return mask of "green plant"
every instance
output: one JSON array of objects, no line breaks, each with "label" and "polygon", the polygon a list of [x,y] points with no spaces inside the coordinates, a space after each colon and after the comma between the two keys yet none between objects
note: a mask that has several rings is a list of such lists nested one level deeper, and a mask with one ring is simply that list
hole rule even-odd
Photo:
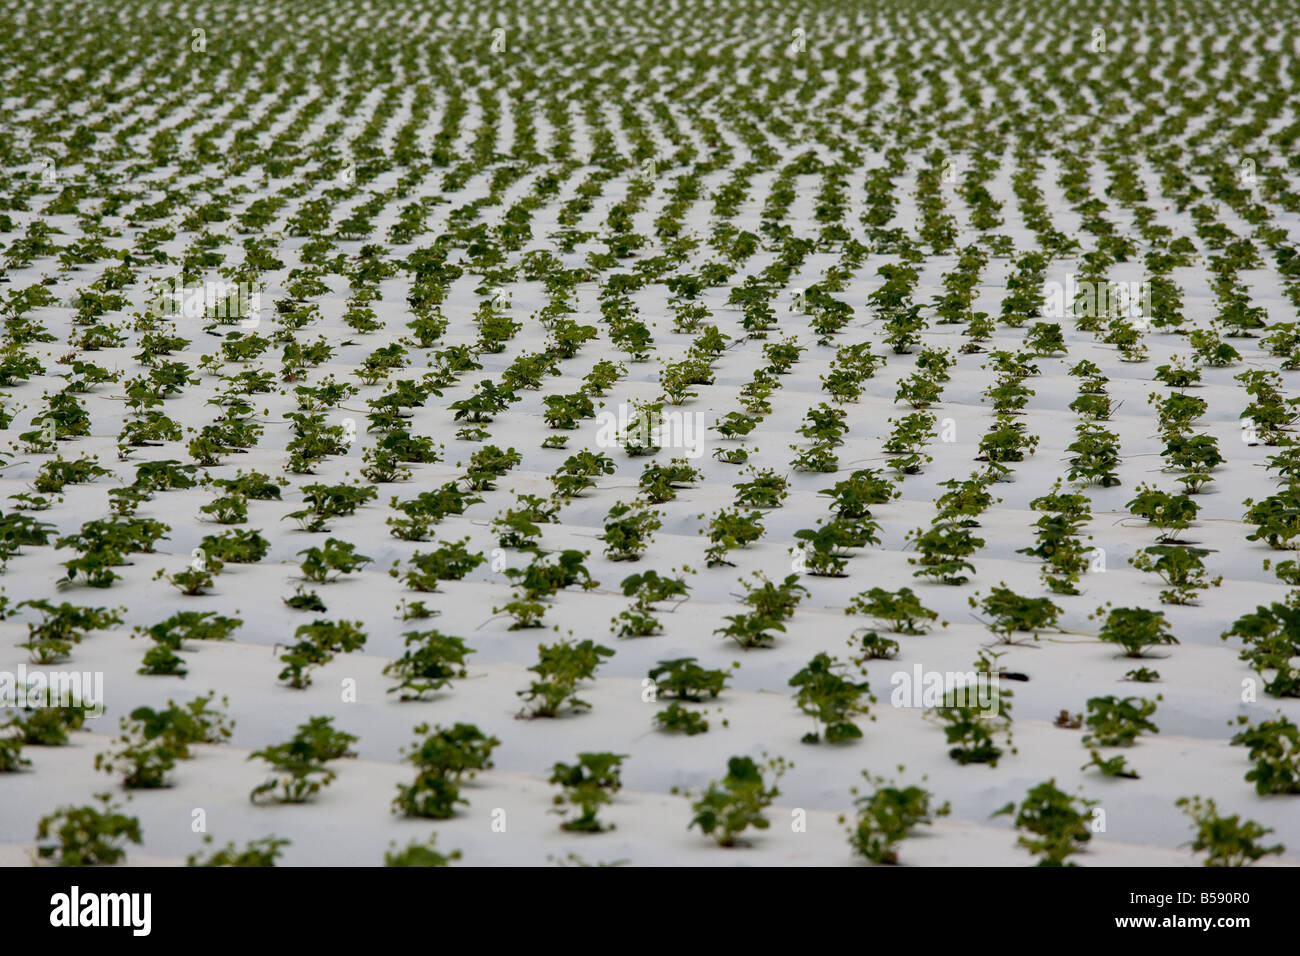
[{"label": "green plant", "polygon": [[855,822],[849,828],[849,842],[853,852],[877,864],[896,864],[898,860],[897,846],[920,824],[933,824],[933,818],[948,815],[951,808],[947,802],[932,809],[933,795],[923,787],[912,785],[905,787],[890,785],[882,778],[874,778],[865,770],[862,775],[873,788],[870,793],[860,794],[856,787],[851,790],[857,815]]},{"label": "green plant", "polygon": [[298,555],[304,556],[300,566],[303,576],[310,581],[323,584],[336,579],[341,575],[353,573],[372,561],[370,557],[357,553],[353,544],[331,537],[326,540],[323,548],[315,546],[299,551]]},{"label": "green plant", "polygon": [[[1258,795],[1300,793],[1300,728],[1283,716],[1252,725],[1234,735],[1231,744],[1249,747],[1248,758],[1256,763],[1246,774],[1244,779],[1254,783]],[[1239,723],[1247,722],[1244,716],[1238,718]]]},{"label": "green plant", "polygon": [[1127,765],[1125,756],[1121,754],[1108,758],[1103,758],[1100,752],[1095,749],[1090,749],[1090,761],[1084,765],[1080,770],[1086,770],[1091,767],[1096,766],[1104,776],[1132,779],[1139,779],[1139,774]]},{"label": "green plant", "polygon": [[873,702],[867,681],[853,682],[845,676],[842,667],[831,657],[823,652],[818,654],[788,681],[789,686],[797,688],[796,703],[800,710],[814,719],[814,730],[802,738],[803,743],[817,743],[823,738],[830,744],[862,737],[862,732],[853,721],[852,717],[869,714],[868,701]]},{"label": "green plant", "polygon": [[434,727],[422,723],[414,728],[414,733],[425,737],[407,752],[406,759],[416,767],[417,773],[412,783],[398,786],[398,795],[393,802],[393,811],[409,817],[444,819],[454,815],[456,803],[468,803],[460,795],[459,786],[463,778],[472,778],[480,771],[492,767],[491,753],[501,742],[496,738],[485,735],[475,725],[459,723],[450,728]]},{"label": "green plant", "polygon": [[673,459],[666,465],[651,463],[645,465],[639,479],[639,486],[643,495],[650,504],[659,504],[675,499],[677,489],[687,487],[701,479],[699,470],[688,464],[685,459]]},{"label": "green plant", "polygon": [[860,667],[870,660],[885,659],[890,659],[896,656],[899,650],[898,642],[880,635],[873,631],[868,631],[857,638],[856,642],[850,638],[849,645],[856,652],[852,658]]},{"label": "green plant", "polygon": [[125,841],[139,845],[143,842],[139,818],[124,815],[112,804],[109,793],[95,795],[101,806],[90,805],[61,807],[39,821],[36,833],[38,859],[51,861],[58,866],[74,867],[116,864],[125,858],[125,849],[120,845]]},{"label": "green plant", "polygon": [[984,539],[974,536],[967,526],[952,518],[939,516],[928,530],[915,529],[907,534],[919,556],[908,558],[909,563],[920,565],[914,576],[933,577],[944,583],[956,586],[966,583],[969,579],[965,572],[974,572],[974,565],[966,559],[985,544]]},{"label": "green plant", "polygon": [[357,650],[365,644],[366,636],[360,628],[360,622],[317,620],[309,624],[299,626],[295,631],[296,643],[290,646],[279,659],[285,665],[278,678],[296,689],[303,689],[311,683],[310,669],[328,663],[336,653],[347,653]]},{"label": "green plant", "polygon": [[1016,632],[1029,633],[1037,639],[1039,631],[1050,628],[1055,629],[1062,611],[1048,597],[1030,598],[1017,594],[1003,585],[991,589],[990,593],[977,604],[975,598],[969,598],[970,606],[979,608],[989,619],[986,626],[1006,644],[1014,643],[1012,636]]},{"label": "green plant", "polygon": [[264,798],[280,803],[305,803],[336,778],[337,774],[326,765],[333,760],[355,756],[349,747],[358,740],[355,736],[335,729],[332,724],[333,717],[315,717],[297,727],[297,733],[287,742],[270,746],[250,754],[248,759],[261,759],[271,766],[273,775],[250,792],[250,801],[256,804]]},{"label": "green plant", "polygon": [[623,594],[633,598],[633,604],[613,619],[613,628],[619,637],[638,637],[651,636],[661,632],[662,628],[653,613],[655,604],[674,599],[679,603],[686,600],[689,587],[682,577],[661,576],[654,569],[643,573],[627,576],[620,584]]},{"label": "green plant", "polygon": [[[242,850],[232,841],[219,850],[204,857],[198,851],[187,857],[186,865],[190,867],[273,867],[281,854],[282,848],[291,844],[290,840],[273,836],[251,841]],[[212,835],[206,835],[203,841],[205,845],[212,844]]]},{"label": "green plant", "polygon": [[462,856],[461,851],[455,850],[445,855],[436,849],[436,833],[425,842],[412,841],[399,850],[394,843],[385,854],[383,864],[387,867],[445,867]]},{"label": "green plant", "polygon": [[[485,563],[487,559],[482,553],[470,551],[466,544],[471,540],[467,537],[459,541],[448,542],[431,552],[416,552],[409,558],[409,567],[401,576],[406,586],[414,590],[425,592],[436,592],[440,581],[454,581],[461,580],[476,568]],[[392,576],[398,576],[395,567]]]},{"label": "green plant", "polygon": [[539,676],[526,690],[517,692],[525,701],[524,715],[531,717],[557,717],[564,707],[575,710],[590,708],[589,704],[577,697],[576,691],[579,681],[593,679],[601,658],[612,656],[614,651],[588,639],[576,644],[565,640],[549,646],[539,645],[539,661],[528,669]]},{"label": "green plant", "polygon": [[994,816],[1015,814],[1014,823],[1017,829],[1025,831],[1016,842],[1040,858],[1039,866],[1053,866],[1072,865],[1065,862],[1068,857],[1080,851],[1091,838],[1090,810],[1097,802],[1079,797],[1073,797],[1056,787],[1055,778],[1032,787],[1018,808],[1012,802],[995,812]]},{"label": "green plant", "polygon": [[1130,746],[1142,732],[1158,733],[1158,728],[1148,718],[1157,710],[1157,701],[1139,698],[1117,698],[1112,696],[1090,698],[1087,702],[1087,716],[1085,722],[1091,732],[1083,738],[1084,744],[1105,747]]},{"label": "green plant", "polygon": [[553,798],[557,807],[566,804],[577,809],[577,816],[562,823],[561,829],[572,832],[597,833],[609,828],[596,818],[600,807],[612,802],[612,795],[621,788],[620,767],[626,755],[607,753],[584,752],[578,754],[576,764],[558,762],[554,765],[549,782],[562,787],[562,793]]},{"label": "green plant", "polygon": [[679,702],[674,702],[654,715],[654,721],[659,728],[667,732],[679,732],[691,736],[708,731],[709,724],[707,719],[700,713],[689,709]]},{"label": "green plant", "polygon": [[1142,608],[1112,608],[1108,613],[1104,607],[1098,609],[1092,617],[1099,617],[1105,612],[1105,618],[1098,636],[1102,641],[1119,645],[1129,658],[1142,658],[1148,648],[1180,643],[1169,631],[1163,612]]},{"label": "green plant", "polygon": [[662,661],[648,671],[648,678],[654,685],[658,695],[684,701],[699,702],[707,698],[714,699],[725,689],[729,671],[720,669],[707,669],[700,666],[695,657],[688,657]]},{"label": "green plant", "polygon": [[611,507],[605,519],[603,534],[599,537],[605,544],[605,554],[612,561],[638,561],[652,540],[654,531],[662,525],[658,513],[642,506],[625,504],[620,502]]},{"label": "green plant", "polygon": [[1257,672],[1273,671],[1273,677],[1265,681],[1264,692],[1277,697],[1300,697],[1300,668],[1292,664],[1293,659],[1300,656],[1300,608],[1290,599],[1285,603],[1273,602],[1268,608],[1262,605],[1237,619],[1229,630],[1220,635],[1225,640],[1234,636],[1242,639],[1244,645],[1239,655],[1240,659],[1249,663]]},{"label": "green plant", "polygon": [[0,737],[0,773],[9,773],[18,772],[31,765],[31,761],[21,756],[22,750],[26,742],[20,737]]},{"label": "green plant", "polygon": [[865,614],[888,624],[890,630],[897,633],[920,634],[927,633],[938,616],[937,612],[924,607],[911,589],[906,587],[891,592],[879,587],[874,587],[855,596],[845,610],[846,614]]},{"label": "green plant", "polygon": [[1195,603],[1198,592],[1221,584],[1222,576],[1210,577],[1204,567],[1203,558],[1212,552],[1208,549],[1198,548],[1185,545],[1156,545],[1145,548],[1130,559],[1130,563],[1139,570],[1156,573],[1171,587],[1160,592],[1160,601],[1167,604],[1186,605]]},{"label": "green plant", "polygon": [[[793,766],[778,757],[761,766],[748,756],[734,756],[729,759],[727,773],[720,781],[715,781],[692,803],[693,817],[687,829],[698,827],[706,835],[712,836],[719,846],[731,848],[738,844],[738,837],[749,828],[766,829],[771,825],[763,812],[780,794],[777,783],[782,775]],[[772,774],[771,783],[764,781],[764,770]]]},{"label": "green plant", "polygon": [[1258,841],[1274,831],[1253,821],[1243,821],[1238,815],[1220,816],[1214,800],[1195,796],[1179,798],[1175,803],[1192,821],[1195,831],[1195,838],[1190,844],[1193,851],[1207,853],[1204,865],[1212,867],[1233,867],[1251,865],[1265,856],[1279,854],[1285,849],[1282,845],[1262,846]]},{"label": "green plant", "polygon": [[1088,422],[1081,422],[1076,431],[1076,440],[1065,449],[1075,454],[1068,461],[1067,475],[1070,480],[1110,487],[1121,484],[1115,471],[1120,461],[1118,435]]},{"label": "green plant", "polygon": [[1190,527],[1199,511],[1199,506],[1187,495],[1174,495],[1160,491],[1148,485],[1139,485],[1137,495],[1125,505],[1133,515],[1145,519],[1149,525],[1161,531],[1159,542],[1166,544],[1175,542],[1180,532]]},{"label": "green plant", "polygon": [[[711,546],[705,552],[707,566],[712,567],[733,564],[724,557],[728,551],[744,547],[762,537],[764,529],[761,523],[761,513],[753,510],[747,514],[734,510],[721,509],[710,519],[707,532]],[[704,529],[700,529],[700,533],[706,533]]]},{"label": "green plant", "polygon": [[82,729],[86,718],[85,711],[81,706],[48,706],[44,707],[29,707],[12,715],[6,727],[16,729],[19,733],[17,739],[26,745],[47,746],[63,746],[69,742],[68,732]]},{"label": "green plant", "polygon": [[444,635],[435,630],[409,631],[404,634],[405,650],[402,656],[385,666],[383,673],[399,681],[388,693],[398,693],[403,701],[420,699],[449,685],[453,678],[464,679],[467,675],[464,658],[476,651],[466,646],[462,638]]}]

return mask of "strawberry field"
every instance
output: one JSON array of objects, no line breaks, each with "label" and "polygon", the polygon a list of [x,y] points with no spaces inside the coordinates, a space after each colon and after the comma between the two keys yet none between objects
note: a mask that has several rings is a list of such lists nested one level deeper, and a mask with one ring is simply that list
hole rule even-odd
[{"label": "strawberry field", "polygon": [[1300,400],[1300,8],[1288,3],[929,0],[920,3],[408,1],[8,3],[0,22],[0,863],[255,865],[1284,865],[1300,861]]}]

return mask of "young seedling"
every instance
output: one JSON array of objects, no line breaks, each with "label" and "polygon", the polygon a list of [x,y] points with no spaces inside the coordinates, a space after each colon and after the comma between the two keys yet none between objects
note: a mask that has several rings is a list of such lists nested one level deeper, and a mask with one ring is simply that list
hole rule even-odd
[{"label": "young seedling", "polygon": [[[187,857],[186,866],[194,867],[273,867],[281,854],[282,848],[291,844],[291,840],[271,836],[258,840],[250,841],[241,851],[233,841],[228,843],[221,849],[204,857],[198,852]],[[212,843],[212,835],[206,835],[203,841],[205,846]]]},{"label": "young seedling", "polygon": [[626,504],[620,502],[611,507],[605,519],[604,531],[600,538],[605,544],[605,555],[612,561],[638,561],[653,539],[653,533],[662,525],[658,513],[643,506]]},{"label": "young seedling", "polygon": [[1019,595],[1004,585],[992,588],[990,594],[977,603],[974,597],[969,599],[970,606],[979,608],[988,617],[987,626],[1004,644],[1025,643],[1013,640],[1013,635],[1018,632],[1031,634],[1036,641],[1041,630],[1057,628],[1057,622],[1062,612],[1048,597],[1030,598]]},{"label": "young seedling", "polygon": [[824,738],[830,744],[862,737],[862,732],[851,718],[869,713],[869,703],[874,703],[867,681],[853,682],[843,675],[843,666],[823,652],[818,654],[788,681],[789,686],[798,688],[795,702],[801,711],[813,718],[814,730],[803,737],[801,742],[816,744]]},{"label": "young seedling", "polygon": [[416,777],[411,784],[398,786],[398,795],[393,802],[393,812],[410,817],[445,819],[454,815],[456,804],[468,803],[460,795],[459,787],[463,779],[471,779],[479,772],[492,766],[491,753],[501,743],[497,738],[484,735],[476,725],[459,723],[450,728],[435,727],[431,730],[427,723],[414,727],[414,733],[426,736],[408,751],[406,757],[417,769]]},{"label": "young seedling", "polygon": [[462,638],[444,635],[436,630],[408,631],[403,635],[406,649],[401,657],[385,666],[384,674],[398,681],[397,685],[389,689],[387,693],[398,693],[401,701],[419,700],[449,685],[453,679],[464,679],[467,675],[464,658],[476,651],[466,646]]},{"label": "young seedling", "polygon": [[863,777],[873,789],[870,793],[862,794],[856,787],[851,789],[857,814],[856,820],[849,830],[849,843],[854,853],[876,864],[895,864],[899,861],[897,847],[919,824],[931,825],[934,818],[949,815],[951,808],[947,802],[932,809],[933,794],[922,787],[914,785],[903,787],[888,784],[884,778],[873,777],[869,772],[863,771]]},{"label": "young seedling", "polygon": [[1130,558],[1130,563],[1137,569],[1157,574],[1169,587],[1159,594],[1161,603],[1179,605],[1194,605],[1199,592],[1221,584],[1222,576],[1210,577],[1203,564],[1204,557],[1211,554],[1212,550],[1182,545],[1156,545],[1145,548]]},{"label": "young seedling", "polygon": [[1088,699],[1086,723],[1091,733],[1083,737],[1083,744],[1104,747],[1130,747],[1143,732],[1158,733],[1156,725],[1148,719],[1156,711],[1159,698],[1155,701],[1139,698],[1119,698],[1108,696]]},{"label": "young seedling", "polygon": [[372,561],[371,557],[357,553],[353,544],[331,537],[326,540],[323,548],[314,546],[297,552],[304,557],[300,567],[303,577],[315,583],[323,584],[335,580],[339,577],[359,570]]},{"label": "young seedling", "polygon": [[[1253,782],[1258,795],[1300,793],[1300,728],[1283,716],[1245,728],[1232,737],[1232,744],[1249,747],[1248,758],[1254,762],[1254,767],[1246,773],[1245,780]],[[1238,723],[1246,723],[1247,717],[1238,717]]]},{"label": "young seedling", "polygon": [[896,633],[923,634],[931,630],[932,622],[938,619],[937,612],[924,607],[913,591],[906,587],[891,592],[879,587],[875,587],[855,596],[846,609],[845,614],[865,614],[887,624],[890,630]]},{"label": "young seedling", "polygon": [[[713,837],[720,847],[737,847],[739,835],[749,828],[766,829],[771,825],[763,811],[781,794],[776,785],[782,775],[793,766],[778,757],[761,766],[748,756],[734,756],[729,759],[727,775],[720,781],[715,781],[691,804],[694,815],[687,829],[699,827],[704,834]],[[770,784],[764,781],[765,769],[773,774]]]},{"label": "young seedling", "polygon": [[1101,607],[1091,617],[1096,618],[1106,614],[1099,636],[1102,641],[1119,645],[1129,658],[1143,658],[1148,648],[1180,643],[1169,631],[1163,612],[1140,608],[1114,608],[1107,611],[1106,607]]},{"label": "young seedling", "polygon": [[1139,779],[1139,773],[1127,766],[1125,756],[1121,754],[1108,758],[1103,758],[1100,752],[1095,749],[1090,749],[1090,761],[1079,769],[1086,770],[1095,765],[1104,776],[1132,779]]},{"label": "young seedling", "polygon": [[1253,821],[1243,821],[1238,815],[1220,816],[1214,800],[1195,796],[1179,798],[1175,803],[1192,821],[1195,831],[1195,839],[1189,844],[1194,852],[1207,854],[1203,865],[1211,867],[1235,867],[1251,865],[1265,856],[1280,854],[1284,851],[1283,845],[1262,846],[1258,841],[1274,831]]},{"label": "young seedling", "polygon": [[520,715],[532,718],[558,716],[563,709],[577,710],[590,708],[590,704],[577,698],[577,687],[580,681],[593,679],[601,658],[612,656],[614,651],[588,639],[576,644],[568,639],[549,646],[539,645],[539,662],[528,669],[539,676],[527,689],[516,693],[525,700],[525,706]]},{"label": "young seedling", "polygon": [[305,803],[335,779],[337,774],[326,766],[330,761],[355,756],[349,747],[358,740],[355,736],[335,729],[332,725],[332,717],[315,717],[300,726],[291,740],[251,753],[248,759],[262,759],[272,767],[273,776],[250,792],[250,801],[256,805],[264,798],[279,803]]},{"label": "young seedling", "polygon": [[1024,831],[1016,842],[1040,858],[1038,866],[1051,866],[1076,865],[1065,862],[1068,857],[1080,851],[1091,838],[1091,809],[1097,801],[1071,796],[1056,787],[1055,780],[1051,779],[1032,787],[1017,810],[1013,801],[997,811],[992,816],[1015,814],[1014,822],[1017,829]]},{"label": "young seedling", "polygon": [[399,850],[395,844],[390,845],[390,849],[384,854],[384,867],[446,867],[452,862],[461,858],[462,854],[460,850],[454,850],[445,855],[436,849],[436,833],[424,842],[412,841]]},{"label": "young seedling", "polygon": [[652,569],[643,573],[631,575],[623,579],[620,586],[624,595],[633,598],[633,604],[613,619],[612,628],[619,637],[641,637],[652,636],[661,632],[662,627],[654,616],[654,604],[671,600],[678,604],[686,600],[689,587],[682,576],[662,576]]},{"label": "young seedling", "polygon": [[109,793],[95,795],[100,805],[64,806],[39,820],[36,834],[38,859],[48,861],[58,866],[75,867],[117,864],[125,858],[126,852],[121,844],[125,841],[139,845],[143,842],[139,818],[124,815],[113,805]]},{"label": "young seedling", "polygon": [[[562,787],[562,793],[555,796],[554,801],[557,807],[569,806],[577,809],[577,815],[561,823],[561,829],[570,832],[596,833],[613,827],[607,826],[597,819],[597,813],[601,807],[612,802],[613,794],[621,788],[620,767],[626,755],[603,752],[599,753],[586,752],[578,754],[577,762],[573,764],[558,762],[554,765],[549,782]],[[562,809],[556,812],[567,813]]]}]

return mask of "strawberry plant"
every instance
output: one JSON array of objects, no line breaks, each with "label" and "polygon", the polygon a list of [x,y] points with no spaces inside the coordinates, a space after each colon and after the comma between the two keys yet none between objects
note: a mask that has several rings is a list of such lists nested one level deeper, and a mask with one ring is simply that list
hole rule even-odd
[{"label": "strawberry plant", "polygon": [[1158,702],[1139,698],[1119,698],[1108,696],[1091,698],[1087,702],[1088,713],[1085,722],[1091,732],[1083,738],[1084,744],[1105,747],[1131,746],[1142,732],[1158,733],[1158,728],[1148,719],[1156,710]]},{"label": "strawberry plant", "polygon": [[[1253,782],[1258,795],[1300,793],[1300,728],[1283,716],[1248,726],[1233,736],[1231,744],[1248,748],[1248,758],[1255,762],[1253,768],[1246,773],[1245,780]],[[1246,717],[1238,717],[1238,723],[1246,723]]]},{"label": "strawberry plant", "polygon": [[971,607],[978,607],[989,619],[985,625],[1004,643],[1013,644],[1012,635],[1018,632],[1032,634],[1036,641],[1039,631],[1057,628],[1057,622],[1062,612],[1048,597],[1030,598],[1019,595],[1000,584],[978,603],[973,597],[968,600]]},{"label": "strawberry plant", "polygon": [[586,752],[578,754],[576,764],[557,762],[553,767],[549,782],[562,788],[562,792],[553,799],[557,807],[568,806],[576,810],[576,816],[561,823],[561,829],[570,832],[596,833],[613,828],[602,823],[596,816],[600,808],[612,802],[613,794],[621,788],[620,766],[627,755]]},{"label": "strawberry plant", "polygon": [[20,756],[25,743],[21,737],[0,737],[0,773],[11,773],[18,772],[31,765],[31,761]]},{"label": "strawberry plant", "polygon": [[1102,641],[1120,646],[1128,658],[1142,658],[1149,648],[1179,643],[1169,631],[1163,612],[1140,608],[1113,608],[1108,611],[1099,607],[1092,617],[1106,616],[1098,636]]},{"label": "strawberry plant", "polygon": [[416,767],[416,776],[412,783],[398,786],[398,795],[393,802],[393,812],[410,817],[445,819],[454,815],[456,804],[468,803],[459,795],[461,782],[492,766],[491,754],[501,741],[483,734],[475,725],[459,723],[450,728],[435,727],[431,730],[428,724],[416,725],[414,734],[425,736],[408,750],[405,758]]},{"label": "strawberry plant", "polygon": [[323,548],[314,546],[296,553],[303,557],[300,567],[303,576],[310,581],[323,584],[336,579],[340,576],[355,572],[372,561],[370,557],[357,553],[354,544],[331,537],[326,540]]},{"label": "strawberry plant", "polygon": [[659,695],[683,701],[699,702],[707,698],[714,699],[725,689],[729,671],[720,669],[707,669],[700,666],[694,657],[662,660],[648,672],[648,677],[654,684]]},{"label": "strawberry plant", "polygon": [[1126,757],[1121,754],[1105,759],[1097,749],[1089,749],[1090,760],[1079,769],[1086,770],[1092,767],[1097,767],[1104,776],[1129,779],[1139,779],[1139,774],[1127,765]]},{"label": "strawberry plant", "polygon": [[675,499],[677,490],[688,487],[701,479],[701,473],[683,459],[673,459],[668,465],[650,464],[645,465],[639,479],[640,490],[650,504],[659,504]]},{"label": "strawberry plant", "polygon": [[986,543],[984,539],[974,536],[967,527],[952,518],[938,517],[929,529],[916,529],[907,534],[919,556],[908,558],[909,563],[921,565],[914,575],[932,577],[943,583],[956,586],[966,583],[969,579],[965,571],[974,572],[975,568],[967,559]]},{"label": "strawberry plant", "polygon": [[605,519],[603,534],[599,537],[605,544],[605,554],[611,561],[635,561],[640,559],[653,537],[653,532],[659,528],[661,523],[658,513],[643,506],[631,505],[620,502],[611,507]]},{"label": "strawberry plant", "polygon": [[1241,638],[1244,644],[1239,656],[1261,674],[1272,670],[1274,677],[1265,681],[1264,692],[1276,697],[1300,697],[1300,668],[1292,664],[1293,659],[1300,657],[1300,609],[1289,599],[1287,603],[1274,602],[1269,607],[1257,606],[1255,611],[1242,615],[1221,637],[1225,640],[1233,636]]},{"label": "strawberry plant", "polygon": [[[482,553],[472,552],[466,546],[470,539],[466,537],[460,541],[451,541],[430,552],[416,552],[410,557],[408,569],[400,576],[407,587],[420,592],[436,592],[440,581],[459,581],[479,566],[485,563],[487,559]],[[398,576],[395,567],[392,575]]]},{"label": "strawberry plant", "polygon": [[1185,545],[1156,545],[1145,548],[1130,559],[1130,563],[1137,569],[1157,574],[1170,587],[1160,592],[1160,603],[1182,605],[1195,604],[1198,592],[1221,585],[1222,576],[1211,578],[1204,568],[1203,558],[1212,552],[1208,549],[1198,548]]},{"label": "strawberry plant", "polygon": [[1282,845],[1263,846],[1258,842],[1273,831],[1253,821],[1242,820],[1239,815],[1220,816],[1214,800],[1194,796],[1179,798],[1175,803],[1192,821],[1196,836],[1190,844],[1193,852],[1207,854],[1203,865],[1214,867],[1233,867],[1250,865],[1268,855],[1280,854],[1285,850]]},{"label": "strawberry plant", "polygon": [[435,630],[409,631],[404,634],[405,651],[402,656],[386,665],[383,673],[399,682],[387,692],[398,693],[400,701],[419,700],[449,685],[453,679],[464,679],[467,675],[464,658],[476,651],[466,646],[462,638],[444,635]]},{"label": "strawberry plant", "polygon": [[[715,781],[692,802],[693,817],[688,829],[699,827],[702,833],[713,837],[719,846],[730,848],[738,845],[740,835],[747,829],[766,829],[771,825],[764,812],[780,793],[776,782],[791,766],[778,757],[761,766],[748,756],[734,756],[729,759],[727,774],[719,781]],[[764,770],[772,774],[771,783],[764,780]]]},{"label": "strawberry plant", "polygon": [[802,738],[803,743],[818,743],[824,738],[829,744],[862,737],[862,732],[853,721],[852,717],[869,714],[868,701],[874,702],[867,681],[856,682],[849,680],[836,660],[823,652],[818,654],[788,681],[789,686],[798,688],[795,701],[800,710],[814,719],[814,730]]},{"label": "strawberry plant", "polygon": [[[722,565],[733,566],[725,557],[728,551],[744,547],[762,537],[764,530],[760,520],[761,513],[753,510],[746,515],[738,510],[729,511],[723,508],[711,518],[707,530],[710,546],[705,553],[707,566],[712,567]],[[704,529],[700,529],[700,533],[706,533]]]},{"label": "strawberry plant", "polygon": [[250,793],[250,801],[255,804],[264,799],[280,803],[305,803],[335,780],[337,774],[326,765],[331,761],[356,755],[349,749],[358,738],[333,727],[331,717],[315,717],[297,727],[297,733],[287,742],[270,746],[250,754],[248,759],[260,759],[270,765],[273,775]]},{"label": "strawberry plant", "polygon": [[1159,542],[1163,544],[1175,543],[1179,533],[1190,527],[1199,510],[1199,506],[1187,495],[1172,495],[1144,484],[1139,486],[1137,495],[1125,505],[1133,515],[1145,519],[1150,526],[1157,528],[1160,532]]},{"label": "strawberry plant", "polygon": [[[291,844],[291,840],[270,836],[257,840],[250,841],[242,850],[232,841],[220,849],[204,857],[197,852],[187,857],[186,865],[190,867],[273,867],[281,854],[282,848]],[[207,834],[204,838],[204,845],[212,844],[212,836]]]},{"label": "strawberry plant", "polygon": [[142,832],[138,818],[125,815],[112,804],[109,794],[105,793],[96,796],[99,805],[63,806],[39,820],[36,833],[38,858],[60,866],[74,867],[116,864],[126,858],[122,842],[142,844]]},{"label": "strawberry plant", "polygon": [[347,653],[360,649],[366,641],[366,635],[360,628],[360,622],[331,622],[323,619],[298,627],[295,632],[298,641],[289,647],[279,659],[285,665],[277,678],[295,689],[303,689],[311,683],[310,669],[329,662],[338,652]]},{"label": "strawberry plant", "polygon": [[385,867],[446,867],[452,862],[461,858],[461,851],[457,850],[444,854],[436,849],[436,833],[425,842],[412,841],[399,850],[394,844],[385,854],[384,863]]},{"label": "strawberry plant", "polygon": [[652,569],[641,574],[630,575],[621,582],[620,587],[624,595],[633,598],[633,605],[614,618],[612,630],[620,637],[642,637],[655,635],[662,631],[662,627],[654,615],[654,605],[665,601],[674,600],[678,603],[686,600],[689,587],[682,577],[661,576]]},{"label": "strawberry plant", "polygon": [[870,793],[860,794],[856,787],[852,789],[857,817],[848,830],[850,846],[855,854],[877,864],[895,864],[899,861],[897,847],[919,824],[931,825],[934,817],[947,816],[952,810],[947,802],[932,808],[933,795],[923,787],[912,785],[905,787],[890,785],[882,778],[874,778],[865,770],[862,775],[874,789]]},{"label": "strawberry plant", "polygon": [[994,816],[1015,814],[1014,823],[1018,830],[1024,831],[1016,842],[1040,858],[1038,866],[1059,866],[1076,864],[1065,862],[1069,856],[1078,853],[1091,838],[1091,809],[1097,802],[1080,797],[1073,797],[1056,787],[1055,778],[1032,787],[1018,808],[1013,802],[996,811]]},{"label": "strawberry plant", "polygon": [[846,615],[860,614],[867,615],[887,624],[890,630],[897,633],[923,634],[929,631],[938,616],[937,612],[925,607],[910,588],[904,587],[892,592],[879,587],[874,587],[856,595],[845,610]]},{"label": "strawberry plant", "polygon": [[551,646],[539,645],[539,661],[528,669],[539,676],[527,689],[517,692],[526,702],[523,714],[529,717],[557,717],[565,707],[571,710],[587,709],[591,705],[577,697],[577,686],[580,681],[593,679],[601,658],[612,656],[614,651],[588,639],[576,644],[571,641],[561,641]]},{"label": "strawberry plant", "polygon": [[30,707],[12,714],[5,728],[19,731],[15,739],[24,744],[42,746],[65,746],[69,741],[68,733],[82,729],[86,718],[85,711],[82,706],[64,706]]}]

